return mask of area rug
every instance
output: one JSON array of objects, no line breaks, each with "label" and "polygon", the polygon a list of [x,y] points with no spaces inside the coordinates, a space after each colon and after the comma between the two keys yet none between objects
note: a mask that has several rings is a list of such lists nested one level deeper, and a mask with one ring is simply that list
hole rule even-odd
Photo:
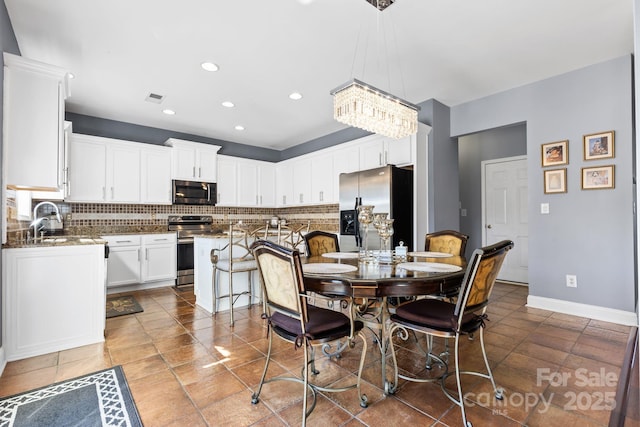
[{"label": "area rug", "polygon": [[142,427],[142,423],[136,408],[121,366],[116,366],[108,369],[20,394],[0,399],[0,426],[58,427],[63,426],[103,426]]},{"label": "area rug", "polygon": [[135,299],[133,296],[129,295],[122,296],[108,297],[106,303],[106,318],[110,318],[124,315],[136,313],[143,312],[143,309]]}]

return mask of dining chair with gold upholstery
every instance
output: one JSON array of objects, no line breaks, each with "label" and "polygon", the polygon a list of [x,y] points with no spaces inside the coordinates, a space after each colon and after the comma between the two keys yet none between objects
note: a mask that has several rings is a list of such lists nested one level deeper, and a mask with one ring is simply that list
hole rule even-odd
[{"label": "dining chair with gold upholstery", "polygon": [[[213,269],[212,276],[212,290],[214,301],[214,314],[218,312],[219,305],[219,301],[224,298],[228,298],[229,302],[230,320],[230,325],[234,327],[234,306],[241,296],[248,296],[250,305],[255,300],[260,300],[260,296],[254,293],[253,284],[253,272],[257,270],[257,265],[249,247],[250,243],[250,234],[246,226],[239,224],[230,223],[227,233],[228,233],[229,242],[222,248],[215,248],[211,250],[210,255]],[[236,273],[244,273],[248,274],[248,282],[247,289],[240,291],[234,288],[234,283],[233,278]],[[220,272],[227,273],[228,290],[226,294],[221,294],[220,285]]]},{"label": "dining chair with gold upholstery", "polygon": [[[486,354],[483,331],[487,317],[486,311],[490,295],[507,253],[515,245],[509,240],[504,240],[495,244],[474,250],[468,265],[456,303],[439,299],[419,299],[400,306],[390,318],[391,322],[389,330],[392,357],[395,375],[393,384],[385,384],[385,390],[394,394],[399,378],[417,382],[435,381],[433,377],[426,378],[407,371],[407,376],[399,372],[393,335],[397,334],[399,338],[406,340],[410,332],[423,333],[428,337],[441,337],[455,339],[454,350],[454,372],[450,371],[447,362],[429,353],[426,358],[434,357],[444,367],[445,373],[435,380],[440,380],[442,389],[446,396],[460,407],[464,426],[470,427],[471,423],[467,420],[461,383],[461,374],[468,374],[482,377],[490,380],[496,398],[502,401],[503,391],[497,387]],[[484,361],[486,372],[460,370],[460,338],[465,335],[473,338],[474,334],[479,335],[480,347]],[[456,377],[456,391],[447,390],[445,382],[452,374]],[[465,351],[472,351],[474,346],[465,346]]]},{"label": "dining chair with gold upholstery", "polygon": [[[302,425],[306,424],[307,418],[315,408],[317,391],[326,392],[341,392],[357,388],[360,406],[367,407],[367,397],[361,393],[360,385],[362,371],[367,350],[367,344],[362,322],[354,320],[354,311],[350,299],[344,300],[347,308],[346,312],[335,311],[315,306],[308,303],[309,296],[305,291],[301,261],[299,252],[266,240],[257,240],[251,247],[257,263],[266,309],[265,316],[267,320],[268,348],[263,373],[257,389],[252,396],[252,403],[257,404],[264,384],[277,380],[293,381],[303,384],[302,413]],[[362,340],[363,344],[359,367],[353,384],[341,387],[321,386],[317,383],[324,381],[316,367],[314,346],[346,338],[353,344],[357,335]],[[301,376],[277,376],[266,380],[267,373],[271,359],[274,335],[290,343],[293,351],[302,349],[304,353]],[[312,394],[312,401],[308,409],[307,395],[310,390]],[[314,383],[310,379],[310,373],[318,379]],[[345,372],[346,377],[354,374]]]},{"label": "dining chair with gold upholstery", "polygon": [[308,233],[304,236],[308,256],[319,256],[325,253],[336,252],[340,252],[338,236],[335,234],[319,230],[315,230]]},{"label": "dining chair with gold upholstery", "polygon": [[464,256],[469,236],[454,230],[443,230],[426,234],[425,239],[425,251],[441,252],[450,254],[456,256]]}]

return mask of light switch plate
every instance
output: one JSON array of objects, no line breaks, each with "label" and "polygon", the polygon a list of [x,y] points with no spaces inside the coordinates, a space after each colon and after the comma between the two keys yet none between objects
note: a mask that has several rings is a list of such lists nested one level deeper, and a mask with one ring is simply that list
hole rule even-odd
[{"label": "light switch plate", "polygon": [[540,213],[543,214],[549,214],[549,203],[541,203],[540,208]]}]

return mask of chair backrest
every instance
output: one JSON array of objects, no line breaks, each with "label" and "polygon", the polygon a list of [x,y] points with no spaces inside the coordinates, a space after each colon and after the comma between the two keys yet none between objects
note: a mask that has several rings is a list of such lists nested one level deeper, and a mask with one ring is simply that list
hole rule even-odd
[{"label": "chair backrest", "polygon": [[447,253],[457,256],[464,256],[465,254],[466,247],[469,236],[454,230],[443,230],[427,234],[425,238],[425,251],[431,251]]},{"label": "chair backrest", "polygon": [[304,324],[308,321],[306,299],[300,295],[304,292],[303,275],[299,252],[266,240],[258,240],[252,244],[251,249],[257,264],[265,302],[270,311],[275,310],[292,317],[300,318],[304,332]]},{"label": "chair backrest", "polygon": [[508,251],[513,248],[514,244],[511,240],[504,240],[492,245],[475,250],[472,255],[465,274],[456,305],[455,314],[462,322],[462,315],[466,312],[475,312],[485,309],[494,285],[503,263],[505,257]]},{"label": "chair backrest", "polygon": [[230,262],[235,262],[247,260],[252,258],[252,253],[250,247],[251,242],[249,238],[250,234],[247,227],[241,224],[230,223],[228,230],[229,242],[227,246],[228,251],[228,255]]},{"label": "chair backrest", "polygon": [[340,252],[338,238],[337,234],[329,233],[324,231],[316,230],[305,234],[304,239],[306,244],[308,256],[319,256],[324,253],[333,252]]}]

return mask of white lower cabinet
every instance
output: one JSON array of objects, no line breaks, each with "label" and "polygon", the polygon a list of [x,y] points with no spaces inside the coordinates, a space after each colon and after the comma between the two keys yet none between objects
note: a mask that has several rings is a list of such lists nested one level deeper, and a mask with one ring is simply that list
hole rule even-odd
[{"label": "white lower cabinet", "polygon": [[105,313],[105,276],[104,245],[76,245],[65,246],[3,249],[3,347],[8,361],[12,361],[104,341]]},{"label": "white lower cabinet", "polygon": [[108,242],[109,250],[109,256],[107,264],[107,288],[117,293],[120,289],[111,289],[129,285],[152,284],[165,286],[176,280],[176,269],[177,239],[175,233],[158,234],[117,235],[103,236],[101,237]]}]

